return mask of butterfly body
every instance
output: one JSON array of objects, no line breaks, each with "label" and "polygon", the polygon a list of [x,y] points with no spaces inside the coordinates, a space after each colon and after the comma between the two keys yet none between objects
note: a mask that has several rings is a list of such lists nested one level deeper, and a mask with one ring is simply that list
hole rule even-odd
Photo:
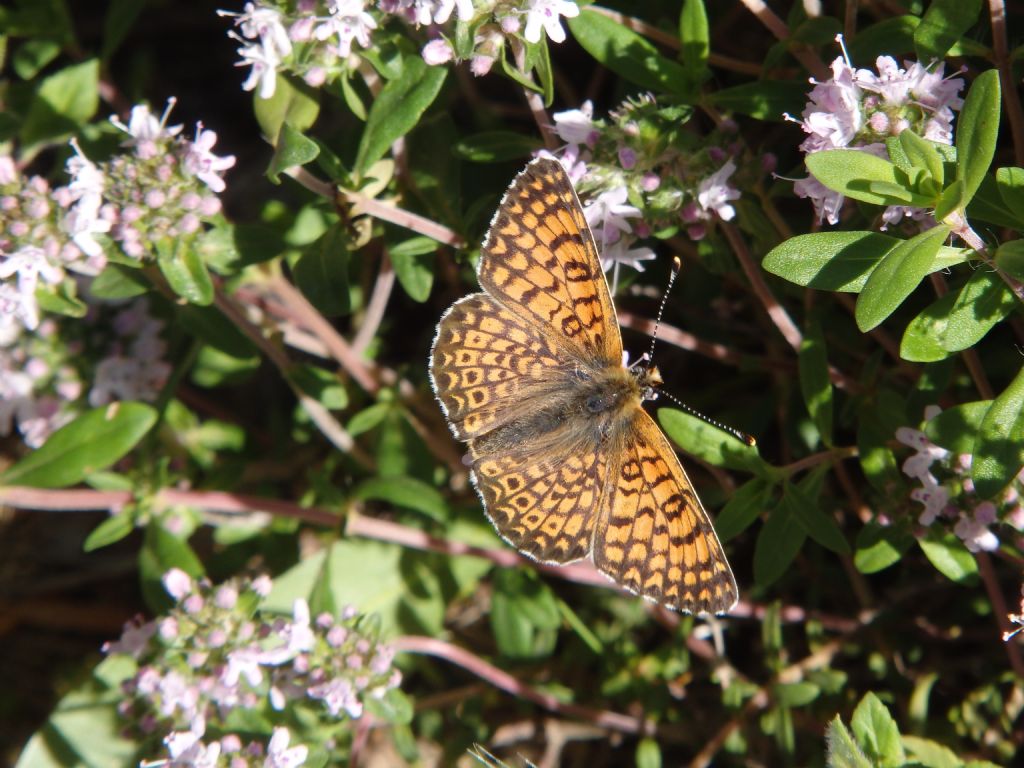
[{"label": "butterfly body", "polygon": [[483,291],[458,300],[441,318],[431,355],[430,370],[433,386],[455,436],[467,442],[473,480],[489,517],[503,538],[531,557],[552,564],[592,557],[598,569],[628,590],[668,606],[697,613],[721,612],[733,607],[738,591],[716,535],[667,439],[641,405],[662,382],[656,367],[624,367],[621,338],[596,247],[571,184],[557,161],[535,160],[519,175],[500,204],[485,241],[478,274]]}]

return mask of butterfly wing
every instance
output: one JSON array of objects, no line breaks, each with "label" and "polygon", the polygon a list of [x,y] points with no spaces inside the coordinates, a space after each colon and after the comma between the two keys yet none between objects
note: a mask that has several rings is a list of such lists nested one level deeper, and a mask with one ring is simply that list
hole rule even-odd
[{"label": "butterfly wing", "polygon": [[738,597],[736,582],[711,522],[667,438],[649,415],[639,407],[612,439],[616,447],[608,452],[618,465],[609,467],[607,483],[595,538],[594,561],[600,571],[630,591],[672,608],[697,614],[726,612],[734,606]]},{"label": "butterfly wing", "polygon": [[572,185],[560,162],[540,157],[530,163],[515,179],[500,204],[484,243],[478,275],[482,288],[502,305],[542,328],[584,359],[621,365],[622,344],[616,316],[593,238]]}]

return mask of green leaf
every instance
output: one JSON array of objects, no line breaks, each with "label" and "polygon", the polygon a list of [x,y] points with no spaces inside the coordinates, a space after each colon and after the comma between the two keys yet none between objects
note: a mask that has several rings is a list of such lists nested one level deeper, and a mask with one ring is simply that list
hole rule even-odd
[{"label": "green leaf", "polygon": [[414,705],[407,695],[398,688],[391,688],[381,697],[370,696],[366,697],[365,702],[367,712],[377,719],[396,725],[407,724],[412,721],[414,713]]},{"label": "green leaf", "polygon": [[1004,167],[997,170],[995,176],[995,180],[1000,197],[1007,207],[1017,219],[1024,220],[1024,169],[1016,167]]},{"label": "green leaf", "polygon": [[1002,244],[996,251],[995,259],[996,267],[1019,282],[1024,282],[1024,240],[1015,240]]},{"label": "green leaf", "polygon": [[658,92],[685,95],[688,81],[687,72],[681,65],[661,55],[655,46],[619,22],[593,10],[583,8],[577,17],[567,20],[574,38],[593,58],[618,75],[642,88]]},{"label": "green leaf", "polygon": [[852,62],[861,62],[874,61],[880,55],[896,56],[902,53],[908,53],[913,49],[915,32],[921,21],[917,16],[908,14],[885,19],[860,29],[855,37],[846,42]]},{"label": "green leaf", "polygon": [[1003,227],[1024,230],[1024,216],[1015,212],[1007,203],[1005,199],[1004,188],[991,174],[986,174],[983,178],[978,190],[967,206],[967,216],[972,223],[979,220]]},{"label": "green leaf", "polygon": [[826,765],[830,768],[875,768],[874,764],[866,757],[853,739],[852,735],[837,715],[830,723],[826,731],[827,755]]},{"label": "green leaf", "polygon": [[787,482],[784,486],[784,491],[781,505],[800,525],[807,534],[820,545],[840,555],[850,555],[850,548],[835,520],[820,508],[815,499],[810,496],[800,487]]},{"label": "green leaf", "polygon": [[351,303],[348,272],[350,254],[348,237],[341,224],[334,224],[312,244],[305,249],[292,268],[293,275],[297,286],[311,303],[326,317],[335,317],[347,314],[351,309]]},{"label": "green leaf", "polygon": [[338,410],[346,408],[349,401],[348,394],[337,374],[314,365],[295,365],[289,372],[290,379],[298,386],[300,390],[312,396],[325,407],[332,410]]},{"label": "green leaf", "polygon": [[812,175],[828,188],[860,201],[877,205],[914,205],[920,207],[931,207],[933,200],[912,191],[908,176],[891,162],[859,150],[840,149],[821,151],[808,155],[804,162]]},{"label": "green leaf", "polygon": [[903,359],[914,362],[936,362],[949,357],[951,353],[942,345],[950,313],[958,295],[954,293],[947,293],[922,310],[908,325],[901,340],[900,355]]},{"label": "green leaf", "polygon": [[856,303],[855,316],[858,327],[865,332],[874,328],[887,318],[914,290],[927,274],[950,230],[946,225],[940,225],[917,235],[899,245],[887,254],[871,274]]},{"label": "green leaf", "polygon": [[23,485],[44,488],[59,488],[76,484],[92,472],[105,469],[128,453],[156,423],[157,411],[144,403],[122,402],[88,411],[52,434],[43,445],[0,474],[0,485]]},{"label": "green leaf", "polygon": [[638,742],[636,750],[635,761],[636,768],[662,768],[663,763],[660,747],[657,741],[650,737],[645,737]]},{"label": "green leaf", "polygon": [[433,247],[429,252],[423,252],[417,248],[402,248],[401,244],[389,252],[398,282],[409,296],[416,301],[422,303],[428,299],[432,288],[434,276],[434,252],[437,246],[435,241]]},{"label": "green leaf", "polygon": [[932,0],[914,34],[914,41],[918,61],[929,62],[944,59],[955,43],[977,22],[982,0]]},{"label": "green leaf", "polygon": [[449,517],[449,510],[444,498],[435,488],[415,478],[404,476],[390,476],[385,478],[379,477],[366,479],[357,485],[353,491],[353,497],[363,501],[371,500],[382,501],[419,512],[438,522],[444,522]]},{"label": "green leaf", "polygon": [[149,4],[149,0],[112,0],[107,9],[104,20],[104,27],[101,59],[105,62],[109,61],[120,46],[143,10]]},{"label": "green leaf", "polygon": [[994,155],[1000,119],[1001,96],[997,69],[990,69],[978,76],[970,88],[957,121],[955,145],[957,149],[957,178],[963,181],[965,189],[963,200],[965,204],[971,200],[981,184],[990,167]]},{"label": "green leaf", "polygon": [[206,306],[212,304],[214,296],[214,287],[206,266],[196,249],[192,247],[192,243],[186,240],[179,240],[172,244],[162,240],[157,243],[158,255],[157,264],[172,290],[191,304]]},{"label": "green leaf", "polygon": [[947,747],[931,740],[905,734],[902,738],[902,744],[912,760],[924,768],[963,768],[964,763],[954,752]]},{"label": "green leaf", "polygon": [[358,173],[363,174],[387,152],[392,143],[410,131],[439,94],[447,73],[447,67],[428,66],[418,54],[409,54],[403,59],[401,75],[387,83],[382,89],[371,107],[357,153],[354,167]]},{"label": "green leaf", "polygon": [[944,410],[928,421],[924,427],[924,432],[931,441],[955,454],[973,454],[976,435],[992,405],[992,400],[964,403]]},{"label": "green leaf", "polygon": [[766,473],[767,465],[758,453],[757,448],[741,442],[733,436],[709,424],[700,418],[676,409],[660,408],[657,413],[659,421],[668,436],[687,452],[713,465],[759,474]]},{"label": "green leaf", "polygon": [[12,68],[19,78],[26,81],[34,79],[38,73],[59,56],[62,46],[54,39],[27,39],[15,52],[11,60]]},{"label": "green leaf", "polygon": [[862,573],[869,574],[878,572],[898,562],[906,551],[914,544],[914,538],[909,533],[893,526],[883,526],[870,521],[858,534],[855,547],[854,565]]},{"label": "green leaf", "polygon": [[813,420],[825,445],[832,446],[833,393],[828,364],[826,344],[824,334],[819,321],[810,321],[805,331],[804,338],[798,354],[800,388],[809,413]]},{"label": "green leaf", "polygon": [[873,487],[884,494],[892,494],[893,490],[902,486],[902,479],[889,443],[893,442],[896,426],[906,423],[902,399],[889,390],[882,389],[875,400],[866,400],[861,406],[857,415],[857,434],[858,454],[862,470]]},{"label": "green leaf", "polygon": [[782,503],[771,511],[758,536],[755,546],[753,566],[755,583],[759,587],[765,587],[773,583],[787,571],[803,545],[806,535],[804,528]]},{"label": "green leaf", "polygon": [[[799,285],[818,289],[857,293],[862,290],[872,271],[883,257],[905,241],[877,233],[862,232],[820,232],[792,237],[771,250],[762,262],[764,269]],[[966,261],[967,257],[964,250],[943,246],[929,268],[929,272],[935,272]]]},{"label": "green leaf", "polygon": [[309,86],[301,80],[279,73],[276,79],[274,94],[268,99],[259,98],[258,92],[254,94],[253,112],[264,136],[280,151],[282,126],[289,125],[293,131],[300,134],[311,127],[319,114],[319,91]]},{"label": "green leaf", "polygon": [[764,511],[770,498],[771,487],[762,478],[754,478],[738,488],[731,496],[729,500],[715,519],[714,528],[722,543],[729,541],[750,526]]},{"label": "green leaf", "polygon": [[936,149],[933,143],[919,136],[910,130],[904,130],[898,135],[897,139],[907,158],[914,167],[925,170],[937,184],[941,186],[944,180],[944,171],[943,160]]},{"label": "green leaf", "polygon": [[803,707],[815,701],[821,693],[819,686],[809,682],[803,681],[792,683],[778,683],[772,686],[772,697],[779,705],[787,707]]},{"label": "green leaf", "polygon": [[969,584],[974,583],[977,577],[978,567],[974,558],[960,539],[951,533],[938,533],[934,531],[929,531],[926,537],[918,539],[918,543],[927,558],[938,571],[954,582]]},{"label": "green leaf", "polygon": [[869,691],[856,708],[851,719],[851,726],[855,737],[869,759],[880,768],[897,768],[904,765],[906,759],[902,746],[898,727],[888,710],[874,694]]},{"label": "green leaf", "polygon": [[455,144],[454,151],[456,155],[472,162],[487,163],[503,162],[509,160],[528,157],[536,150],[544,145],[538,138],[511,131],[491,131],[468,136]]},{"label": "green leaf", "polygon": [[259,358],[259,352],[254,343],[246,336],[216,308],[191,305],[187,305],[176,308],[176,324],[183,328],[198,340],[237,360],[251,361]]},{"label": "green leaf", "polygon": [[710,47],[708,18],[703,0],[684,0],[679,21],[679,33],[681,44],[680,57],[684,68],[693,82],[698,83],[704,79],[708,69],[707,64]]},{"label": "green leaf", "polygon": [[966,188],[962,180],[957,179],[943,190],[935,204],[933,215],[937,221],[944,221],[949,216],[955,212],[962,209],[964,204]]},{"label": "green leaf", "polygon": [[992,403],[982,422],[976,437],[971,471],[977,495],[982,498],[992,498],[1002,491],[1024,466],[1024,366],[1012,382]]},{"label": "green leaf", "polygon": [[21,131],[21,142],[28,147],[46,141],[54,141],[79,131],[95,114],[99,105],[99,60],[91,59],[79,64],[73,65],[59,71],[43,80],[29,106]]},{"label": "green leaf", "polygon": [[319,145],[314,141],[306,137],[302,132],[285,122],[282,127],[275,147],[275,151],[267,170],[267,178],[276,183],[280,174],[290,168],[301,166],[313,161],[317,158],[320,152]]},{"label": "green leaf", "polygon": [[499,652],[508,658],[539,658],[547,656],[554,650],[557,631],[561,624],[561,614],[552,591],[532,573],[521,569],[500,569],[495,572],[490,617],[491,626]]},{"label": "green leaf", "polygon": [[87,305],[74,294],[76,290],[76,283],[70,278],[66,278],[55,286],[37,285],[35,296],[39,308],[45,312],[77,318],[84,317],[88,309]]},{"label": "green leaf", "polygon": [[118,264],[109,263],[91,283],[88,290],[91,295],[103,299],[120,299],[133,298],[147,293],[152,288],[141,270],[123,266]]},{"label": "green leaf", "polygon": [[134,531],[135,524],[132,515],[120,510],[99,524],[88,536],[83,545],[84,552],[90,552],[120,541]]},{"label": "green leaf", "polygon": [[784,120],[784,114],[795,114],[800,112],[806,104],[807,85],[805,81],[762,80],[756,82],[720,89],[707,95],[709,102],[720,110],[743,114],[763,121],[780,122]]},{"label": "green leaf", "polygon": [[1016,305],[1016,297],[1000,276],[981,266],[974,273],[959,293],[949,315],[940,343],[948,351],[959,351],[971,347],[983,338],[988,331],[1011,312]]}]

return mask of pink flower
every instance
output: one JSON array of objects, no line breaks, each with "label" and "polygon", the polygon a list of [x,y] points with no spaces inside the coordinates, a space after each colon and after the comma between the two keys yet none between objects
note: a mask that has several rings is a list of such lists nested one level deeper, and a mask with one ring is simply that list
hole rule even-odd
[{"label": "pink flower", "polygon": [[575,3],[564,0],[529,0],[526,13],[526,23],[523,37],[530,43],[536,43],[540,41],[542,28],[553,42],[560,43],[566,39],[566,35],[560,21],[561,15],[570,18],[579,16],[579,10]]},{"label": "pink flower", "polygon": [[450,44],[444,38],[437,38],[427,43],[422,50],[422,56],[427,65],[436,66],[445,64],[452,60],[454,52]]},{"label": "pink flower", "polygon": [[217,139],[216,133],[210,130],[204,130],[200,121],[196,128],[196,140],[190,144],[186,155],[184,159],[183,166],[186,173],[196,176],[215,192],[219,193],[224,191],[226,185],[220,175],[224,171],[233,167],[236,161],[234,156],[215,156],[211,150]]},{"label": "pink flower", "polygon": [[264,768],[295,768],[301,765],[306,761],[308,754],[308,749],[304,744],[289,748],[290,736],[289,731],[283,727],[275,727],[267,749],[267,757],[263,764]]},{"label": "pink flower", "polygon": [[592,144],[598,134],[598,130],[593,120],[593,103],[588,100],[582,104],[580,109],[573,109],[554,113],[553,118],[555,122],[555,132],[562,140],[569,144]]},{"label": "pink flower", "polygon": [[193,591],[193,583],[191,577],[181,569],[175,568],[171,568],[163,577],[162,581],[169,595],[179,602]]},{"label": "pink flower", "polygon": [[698,186],[698,201],[705,214],[714,213],[724,221],[730,221],[735,215],[735,210],[729,201],[738,199],[740,195],[739,191],[729,185],[727,181],[737,168],[733,160],[728,160],[721,168],[710,176],[702,180]]}]

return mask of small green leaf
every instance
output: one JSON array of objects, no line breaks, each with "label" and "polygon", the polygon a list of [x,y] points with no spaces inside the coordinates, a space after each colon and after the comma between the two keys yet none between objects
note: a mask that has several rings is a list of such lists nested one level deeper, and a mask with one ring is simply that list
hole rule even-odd
[{"label": "small green leaf", "polygon": [[873,23],[861,29],[853,39],[846,42],[852,61],[860,62],[873,61],[880,55],[895,55],[912,52],[914,34],[921,21],[917,16],[907,14],[902,16],[896,16]]},{"label": "small green leaf", "polygon": [[21,142],[28,147],[46,141],[53,141],[77,132],[95,115],[99,105],[99,60],[91,59],[84,62],[70,66],[57,72],[43,80],[30,104],[21,129]]},{"label": "small green leaf", "polygon": [[887,318],[914,290],[927,274],[950,230],[946,225],[940,225],[919,234],[899,245],[887,254],[871,274],[856,303],[855,316],[858,327],[865,332],[874,328]]},{"label": "small green leaf", "polygon": [[914,544],[914,538],[910,534],[893,526],[884,526],[870,522],[858,533],[854,558],[855,567],[862,573],[869,574],[878,572],[898,562],[906,551]]},{"label": "small green leaf", "polygon": [[411,723],[414,715],[414,707],[412,702],[406,694],[399,688],[391,688],[381,697],[370,696],[365,699],[366,711],[376,719],[396,725],[401,725]]},{"label": "small green leaf", "polygon": [[866,757],[853,739],[852,735],[837,715],[830,723],[826,731],[827,753],[827,760],[826,765],[830,768],[875,768],[874,764]]},{"label": "small green leaf", "polygon": [[753,566],[755,583],[760,587],[765,587],[773,583],[786,572],[803,545],[806,535],[804,528],[788,510],[785,505],[781,504],[771,511],[758,536],[755,546]]},{"label": "small green leaf", "polygon": [[687,71],[679,64],[661,55],[655,46],[619,22],[593,10],[583,8],[577,17],[569,19],[568,24],[574,38],[592,57],[613,72],[642,88],[654,91],[684,95],[688,80]]},{"label": "small green leaf", "polygon": [[347,314],[351,310],[349,282],[349,240],[341,224],[334,224],[299,256],[292,269],[296,285],[315,307],[327,317],[335,317]]},{"label": "small green leaf", "polygon": [[913,205],[921,207],[931,207],[932,200],[917,194],[910,187],[910,179],[895,165],[889,161],[859,150],[840,149],[820,151],[809,155],[805,158],[805,164],[812,175],[828,188],[860,201],[877,205]]},{"label": "small green leaf", "polygon": [[857,741],[869,759],[880,768],[897,768],[904,765],[906,759],[902,746],[898,727],[888,710],[875,694],[868,692],[856,708],[851,719],[851,726]]},{"label": "small green leaf", "polygon": [[189,303],[204,306],[212,304],[214,296],[213,284],[205,264],[196,249],[192,247],[192,243],[186,240],[178,240],[173,245],[164,240],[157,243],[158,254],[157,263],[161,272],[172,289]]},{"label": "small green leaf", "polygon": [[943,190],[935,204],[933,215],[937,221],[943,221],[954,212],[963,208],[965,192],[964,182],[958,179]]},{"label": "small green leaf", "polygon": [[411,249],[398,247],[390,253],[392,262],[398,282],[410,297],[416,301],[422,303],[428,299],[433,285],[436,241],[431,251],[424,252],[418,249]]},{"label": "small green leaf", "polygon": [[990,174],[986,174],[974,196],[970,201],[967,207],[967,216],[972,223],[979,220],[1002,227],[1024,230],[1024,216],[1015,212],[1006,202],[1002,185]]},{"label": "small green leaf", "polygon": [[986,400],[964,403],[944,410],[928,421],[924,427],[924,432],[931,441],[955,454],[973,454],[976,434],[981,429],[981,425],[994,401]]},{"label": "small green leaf", "polygon": [[938,533],[934,531],[929,531],[926,537],[918,539],[918,543],[927,558],[937,570],[951,580],[958,583],[974,583],[977,577],[978,567],[974,558],[960,539],[951,533]]},{"label": "small green leaf", "polygon": [[14,71],[22,80],[28,81],[34,79],[40,71],[57,58],[61,51],[61,46],[55,39],[31,39],[26,41],[15,51],[10,63]]},{"label": "small green leaf", "polygon": [[957,298],[956,293],[947,293],[922,310],[908,325],[901,340],[900,355],[903,359],[914,362],[936,362],[949,357],[951,353],[943,346],[942,342],[947,326],[950,312]]},{"label": "small green leaf", "polygon": [[290,370],[289,375],[302,391],[314,397],[325,407],[332,410],[339,410],[347,407],[349,401],[347,392],[341,381],[336,374],[314,365],[297,365]]},{"label": "small green leaf", "polygon": [[148,0],[113,0],[108,6],[105,14],[102,50],[102,61],[108,62],[131,30],[139,16],[148,4]]},{"label": "small green leaf", "polygon": [[708,18],[703,0],[684,0],[679,21],[679,34],[681,43],[680,56],[683,66],[694,83],[702,82],[707,72],[707,64],[710,47]]},{"label": "small green leaf", "polygon": [[902,479],[890,445],[893,440],[896,426],[906,423],[902,399],[889,390],[881,389],[876,399],[864,401],[857,414],[857,436],[858,454],[862,470],[873,487],[884,494],[891,494],[895,488],[901,487]]},{"label": "small green leaf", "polygon": [[806,533],[820,545],[840,555],[850,555],[850,548],[837,523],[829,514],[822,510],[815,500],[798,486],[786,482],[781,504],[801,526]]},{"label": "small green leaf", "polygon": [[963,199],[965,204],[971,200],[988,172],[994,155],[1000,120],[1001,98],[998,74],[997,70],[991,68],[976,78],[969,91],[957,122],[955,145],[957,149],[957,178],[963,181],[965,189]]},{"label": "small green leaf", "polygon": [[932,740],[921,738],[916,736],[904,735],[901,742],[913,762],[925,768],[963,768],[964,762],[949,748]]},{"label": "small green leaf", "polygon": [[994,401],[983,419],[974,444],[974,453],[971,470],[976,492],[980,498],[992,498],[1002,491],[1019,472],[1024,464],[1024,366],[1011,383]]},{"label": "small green leaf", "polygon": [[131,514],[124,511],[119,511],[99,524],[88,536],[83,545],[84,552],[90,552],[120,541],[129,535],[134,529],[134,521]]},{"label": "small green leaf", "polygon": [[636,768],[662,768],[663,763],[660,747],[657,741],[650,737],[645,737],[638,742],[636,751],[635,762]]},{"label": "small green leaf", "polygon": [[940,338],[940,342],[947,351],[959,351],[971,347],[983,338],[988,331],[1010,313],[1017,304],[1014,294],[1002,279],[985,267],[979,267],[960,291],[949,314],[945,329]]},{"label": "small green leaf", "polygon": [[35,296],[39,308],[45,312],[77,318],[84,317],[88,309],[87,305],[75,295],[77,289],[76,284],[72,279],[66,278],[55,286],[37,285]]},{"label": "small green leaf", "polygon": [[982,0],[932,0],[922,18],[914,34],[914,40],[918,61],[929,62],[944,59],[955,43],[977,22]]},{"label": "small green leaf", "polygon": [[448,508],[443,496],[433,487],[415,478],[403,476],[391,476],[384,478],[380,477],[367,479],[358,484],[353,492],[353,497],[363,501],[371,500],[382,501],[419,512],[438,522],[444,522],[448,517]]},{"label": "small green leaf", "polygon": [[910,163],[916,168],[924,169],[938,185],[942,185],[944,180],[944,170],[942,158],[931,142],[919,136],[910,130],[904,130],[899,135],[897,139]]},{"label": "small green leaf", "polygon": [[810,321],[805,331],[804,338],[798,354],[799,377],[801,392],[808,410],[825,445],[832,446],[833,393],[828,364],[826,344],[824,334],[819,321]]},{"label": "small green leaf", "polygon": [[821,693],[819,686],[809,682],[803,681],[792,683],[777,683],[772,688],[773,699],[782,706],[789,707],[803,707],[815,701]]},{"label": "small green leaf", "polygon": [[477,134],[464,138],[454,146],[455,154],[471,162],[488,163],[502,162],[514,159],[528,157],[543,145],[539,139],[512,131],[492,131]]},{"label": "small green leaf", "polygon": [[276,183],[280,174],[290,168],[302,166],[316,159],[320,151],[319,145],[314,141],[306,137],[302,132],[285,122],[281,128],[274,154],[267,169],[267,178]]},{"label": "small green leaf", "polygon": [[132,298],[145,294],[152,288],[141,270],[123,266],[118,264],[108,263],[101,273],[92,281],[88,289],[90,294],[100,299],[121,299]]},{"label": "small green leaf", "polygon": [[367,108],[352,82],[352,78],[344,74],[340,79],[343,99],[351,112],[361,121],[365,122],[368,116]]},{"label": "small green leaf", "polygon": [[134,402],[122,402],[88,411],[52,434],[43,445],[0,474],[0,485],[23,485],[44,488],[59,488],[76,484],[92,472],[105,469],[128,453],[156,423],[158,413],[151,406]]},{"label": "small green leaf", "polygon": [[1003,244],[997,249],[995,259],[996,267],[1019,282],[1024,282],[1024,240],[1014,240]]},{"label": "small green leaf", "polygon": [[733,436],[711,425],[697,417],[679,410],[661,407],[657,412],[658,418],[667,435],[687,452],[713,465],[759,474],[765,473],[767,466],[755,447],[741,442]]},{"label": "small green leaf", "polygon": [[745,530],[757,519],[765,509],[770,498],[771,487],[762,478],[754,478],[737,489],[715,519],[714,528],[721,542],[725,543]]},{"label": "small green leaf", "polygon": [[254,343],[246,336],[216,308],[191,305],[177,307],[176,323],[200,341],[237,360],[251,361],[258,358],[259,353]]},{"label": "small green leaf", "polygon": [[401,74],[383,87],[371,107],[357,153],[354,167],[358,173],[363,174],[386,153],[393,143],[414,128],[428,107],[433,103],[440,91],[447,73],[447,67],[428,66],[418,54],[409,54],[403,58]]},{"label": "small green leaf", "polygon": [[258,91],[254,96],[253,112],[263,134],[280,152],[282,128],[287,124],[293,132],[300,134],[311,127],[319,114],[319,91],[297,78],[279,73],[277,77],[274,92],[269,99],[260,98]]},{"label": "small green leaf", "polygon": [[709,102],[721,110],[743,114],[761,120],[775,122],[781,122],[787,113],[799,113],[806,104],[807,85],[804,81],[762,80],[721,89],[707,94]]},{"label": "small green leaf", "polygon": [[1000,197],[1010,211],[1020,220],[1024,220],[1024,169],[1016,167],[1003,167],[996,171],[995,179]]},{"label": "small green leaf", "polygon": [[[885,255],[905,241],[877,233],[860,231],[856,232],[820,232],[792,237],[771,250],[762,262],[764,269],[799,285],[818,289],[856,293],[862,290],[870,274]],[[967,261],[965,250],[942,246],[928,272],[934,272]]]}]

